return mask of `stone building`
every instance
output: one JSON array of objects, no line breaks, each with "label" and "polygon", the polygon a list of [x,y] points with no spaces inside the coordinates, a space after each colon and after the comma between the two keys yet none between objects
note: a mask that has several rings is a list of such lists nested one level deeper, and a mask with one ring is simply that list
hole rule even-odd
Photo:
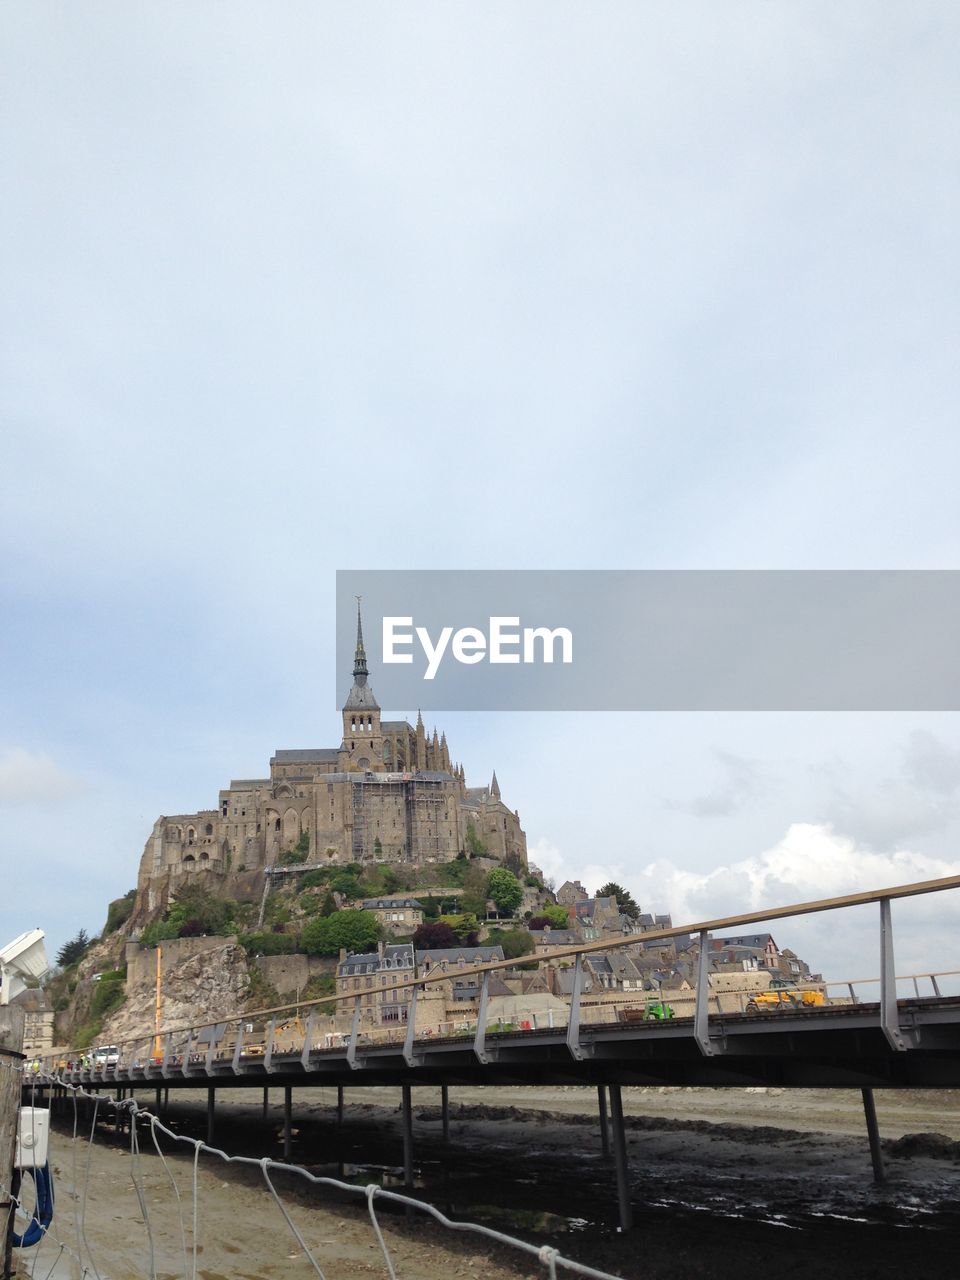
[{"label": "stone building", "polygon": [[23,1009],[25,1015],[23,1050],[26,1055],[30,1056],[46,1052],[54,1045],[54,1012],[47,1000],[44,991],[39,988],[28,988],[17,995],[11,1002]]},{"label": "stone building", "polygon": [[427,733],[419,713],[415,726],[404,720],[384,720],[369,681],[359,610],[352,686],[342,709],[342,735],[339,747],[277,750],[271,759],[269,777],[234,780],[220,792],[216,808],[158,818],[141,857],[136,916],[152,912],[187,878],[204,871],[216,876],[260,870],[275,865],[284,853],[306,845],[310,864],[383,862],[421,865],[451,861],[461,853],[478,851],[521,872],[526,868],[526,840],[517,812],[504,805],[495,772],[488,787],[467,787],[463,765],[452,762],[445,734]]}]

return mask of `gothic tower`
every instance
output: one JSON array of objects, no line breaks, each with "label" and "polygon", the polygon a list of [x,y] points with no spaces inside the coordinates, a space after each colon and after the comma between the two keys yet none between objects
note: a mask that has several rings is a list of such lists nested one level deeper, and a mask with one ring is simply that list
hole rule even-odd
[{"label": "gothic tower", "polygon": [[368,671],[363,639],[360,606],[358,598],[357,617],[357,637],[353,673],[353,684],[342,711],[343,721],[343,736],[341,750],[349,755],[350,763],[359,769],[381,770],[383,766],[383,749],[380,708],[368,683]]}]

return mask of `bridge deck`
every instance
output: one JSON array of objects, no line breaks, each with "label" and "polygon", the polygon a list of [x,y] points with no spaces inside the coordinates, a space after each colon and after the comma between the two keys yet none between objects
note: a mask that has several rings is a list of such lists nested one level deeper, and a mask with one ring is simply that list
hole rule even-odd
[{"label": "bridge deck", "polygon": [[711,1015],[709,1026],[710,1052],[703,1052],[694,1035],[693,1019],[582,1027],[572,1049],[565,1028],[486,1033],[482,1054],[476,1053],[473,1036],[416,1039],[410,1044],[357,1042],[354,1054],[343,1047],[238,1055],[206,1051],[163,1064],[120,1061],[116,1066],[61,1070],[62,1078],[69,1083],[99,1086],[229,1087],[334,1085],[583,1084],[821,1087],[960,1087],[960,997],[900,1000],[897,1013],[904,1047],[894,1048],[882,1028],[879,1004],[830,1006],[789,1013]]}]

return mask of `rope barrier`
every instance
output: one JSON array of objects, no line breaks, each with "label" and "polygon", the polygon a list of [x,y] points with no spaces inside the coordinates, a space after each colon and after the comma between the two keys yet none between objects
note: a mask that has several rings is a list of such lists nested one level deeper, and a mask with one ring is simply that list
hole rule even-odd
[{"label": "rope barrier", "polygon": [[173,1143],[192,1147],[193,1230],[190,1276],[197,1280],[199,1233],[199,1160],[201,1153],[216,1157],[227,1164],[258,1169],[283,1219],[318,1277],[325,1280],[324,1272],[279,1194],[271,1175],[280,1172],[291,1174],[312,1186],[330,1188],[352,1197],[363,1196],[389,1280],[399,1280],[376,1212],[375,1201],[386,1202],[422,1213],[449,1231],[473,1235],[520,1252],[543,1266],[547,1280],[556,1280],[558,1268],[587,1280],[619,1280],[616,1276],[563,1256],[553,1246],[538,1246],[485,1225],[451,1219],[430,1203],[372,1184],[359,1186],[326,1176],[316,1175],[297,1165],[271,1159],[232,1155],[203,1141],[177,1134],[133,1098],[114,1099],[90,1092],[59,1077],[44,1075],[41,1079],[70,1091],[74,1107],[74,1183],[76,1188],[77,1098],[88,1098],[94,1103],[77,1227],[79,1240],[84,1247],[75,1252],[58,1239],[61,1254],[65,1251],[75,1258],[84,1277],[91,1274],[81,1257],[85,1249],[96,1280],[102,1280],[86,1236],[85,1224],[91,1157],[100,1103],[130,1114],[131,1140],[131,1176],[148,1235],[150,1278],[156,1279],[156,1261],[147,1198],[144,1187],[139,1140],[135,1135],[138,1123],[147,1125],[164,1170],[175,1191],[186,1277],[188,1260],[182,1199],[158,1140],[158,1133]]}]

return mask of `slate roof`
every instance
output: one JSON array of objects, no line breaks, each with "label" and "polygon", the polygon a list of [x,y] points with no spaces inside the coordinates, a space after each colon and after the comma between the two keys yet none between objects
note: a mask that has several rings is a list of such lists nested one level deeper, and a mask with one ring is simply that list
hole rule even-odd
[{"label": "slate roof", "polygon": [[368,684],[358,684],[355,680],[342,710],[379,710],[379,706],[371,688]]},{"label": "slate roof", "polygon": [[285,749],[276,751],[271,762],[279,764],[288,763],[309,763],[336,762],[340,751],[336,748],[321,748],[317,749]]},{"label": "slate roof", "polygon": [[389,944],[384,947],[384,953],[382,959],[378,952],[351,954],[338,964],[338,977],[354,976],[365,973],[376,973],[386,969],[413,969],[413,948],[411,943],[404,944]]},{"label": "slate roof", "polygon": [[465,964],[486,963],[505,959],[502,946],[478,946],[473,947],[464,946],[446,949],[441,948],[417,950],[416,957],[418,966],[428,959],[435,963],[457,964],[462,957]]},{"label": "slate roof", "polygon": [[364,900],[361,904],[361,909],[368,910],[384,910],[401,908],[422,909],[422,904],[415,898],[380,898],[376,899]]}]

